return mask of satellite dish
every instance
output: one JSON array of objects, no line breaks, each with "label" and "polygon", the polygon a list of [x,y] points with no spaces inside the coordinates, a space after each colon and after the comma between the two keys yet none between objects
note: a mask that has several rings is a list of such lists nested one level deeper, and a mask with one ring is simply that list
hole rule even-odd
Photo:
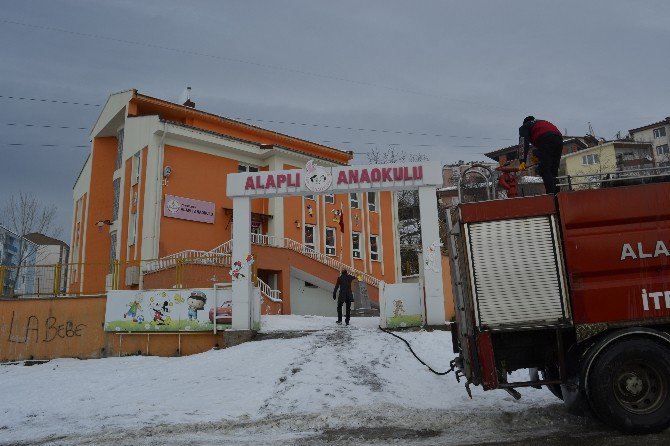
[{"label": "satellite dish", "polygon": [[170,166],[165,166],[163,173],[164,178],[168,178],[171,174],[172,170]]}]

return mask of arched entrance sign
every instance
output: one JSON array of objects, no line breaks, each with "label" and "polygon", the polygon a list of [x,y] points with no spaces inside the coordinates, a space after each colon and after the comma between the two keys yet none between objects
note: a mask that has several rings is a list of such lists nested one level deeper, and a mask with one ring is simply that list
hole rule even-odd
[{"label": "arched entrance sign", "polygon": [[[243,265],[244,260],[251,251],[250,227],[251,223],[251,199],[306,195],[382,191],[418,190],[421,221],[422,250],[424,259],[434,258],[439,242],[438,219],[436,189],[442,185],[442,171],[439,163],[396,163],[392,164],[324,167],[310,160],[304,169],[280,170],[227,175],[227,194],[233,201],[233,242],[232,263],[239,262]],[[427,324],[432,325],[444,324],[444,303],[441,261],[437,261],[423,269]],[[252,282],[249,274],[233,277],[232,296],[233,314],[232,329],[251,329],[251,310]]]}]

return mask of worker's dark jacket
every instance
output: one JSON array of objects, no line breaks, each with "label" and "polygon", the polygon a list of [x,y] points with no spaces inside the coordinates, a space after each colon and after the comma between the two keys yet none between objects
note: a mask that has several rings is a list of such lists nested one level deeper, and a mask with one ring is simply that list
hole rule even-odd
[{"label": "worker's dark jacket", "polygon": [[532,143],[536,148],[541,148],[542,144],[541,139],[547,138],[550,135],[556,135],[561,136],[561,134],[557,127],[549,121],[541,120],[525,122],[519,129],[520,144],[523,137],[523,156],[521,161],[526,162],[529,147],[529,143]]},{"label": "worker's dark jacket", "polygon": [[339,302],[353,302],[352,282],[356,279],[354,276],[347,274],[343,274],[338,277],[333,293],[333,298],[337,297],[338,288],[339,290]]}]

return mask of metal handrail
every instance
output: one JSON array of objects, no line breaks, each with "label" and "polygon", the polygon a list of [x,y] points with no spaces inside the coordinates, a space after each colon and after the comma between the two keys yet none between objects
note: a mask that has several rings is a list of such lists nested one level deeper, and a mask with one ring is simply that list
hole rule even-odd
[{"label": "metal handrail", "polygon": [[[482,164],[473,164],[473,165],[465,169],[458,180],[458,198],[460,203],[464,202],[463,201],[463,196],[462,183],[467,174],[472,173],[480,175],[484,180],[484,184],[486,185],[487,199],[490,200],[495,197],[495,186],[493,180],[493,173],[491,169],[487,166]],[[488,172],[488,177],[478,170],[473,170],[477,168],[481,168]]]},{"label": "metal handrail", "polygon": [[[623,179],[643,179],[663,177],[670,174],[670,166],[658,166],[658,167],[624,170],[620,170],[604,172],[596,172],[588,174],[572,175],[566,175],[557,177],[559,187],[566,186],[571,190],[573,186],[581,186],[598,183],[605,183],[617,181]],[[591,179],[587,181],[580,181],[574,182],[573,179]],[[653,173],[660,171],[664,173]],[[612,176],[612,178],[607,178],[607,176]],[[595,177],[598,179],[593,179]]]},{"label": "metal handrail", "polygon": [[281,291],[272,289],[270,286],[259,278],[257,278],[258,285],[262,295],[268,299],[273,302],[280,303],[282,302],[282,299],[278,297],[281,293]]},{"label": "metal handrail", "polygon": [[[260,234],[251,233],[251,243],[256,245],[269,246],[278,248],[289,249],[311,258],[339,271],[346,269],[350,274],[363,279],[363,281],[377,288],[379,287],[379,279],[366,273],[362,272],[331,257],[317,251],[301,243],[289,238]],[[209,251],[186,250],[164,257],[153,262],[143,269],[146,272],[153,272],[175,266],[178,258],[184,260],[190,263],[196,263],[197,258],[213,256],[221,256],[226,259],[228,264],[224,266],[230,266],[230,257],[232,252],[233,242],[233,238]],[[152,264],[156,264],[157,267],[152,268]]]}]

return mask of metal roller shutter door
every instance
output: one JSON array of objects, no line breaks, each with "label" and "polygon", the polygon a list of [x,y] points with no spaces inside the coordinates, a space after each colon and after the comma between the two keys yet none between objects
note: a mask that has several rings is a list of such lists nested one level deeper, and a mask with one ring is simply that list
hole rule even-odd
[{"label": "metal roller shutter door", "polygon": [[553,325],[565,319],[565,313],[563,305],[564,293],[559,272],[556,241],[553,234],[551,217],[541,217],[474,223],[470,225],[469,232],[473,279],[479,324],[494,327],[504,325],[521,325],[530,323],[542,325]]}]

